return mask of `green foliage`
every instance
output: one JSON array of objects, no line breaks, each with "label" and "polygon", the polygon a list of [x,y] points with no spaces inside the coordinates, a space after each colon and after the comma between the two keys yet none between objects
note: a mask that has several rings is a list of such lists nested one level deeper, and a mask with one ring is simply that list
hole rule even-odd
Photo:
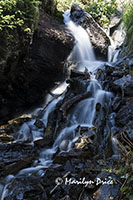
[{"label": "green foliage", "polygon": [[113,14],[118,14],[117,7],[117,5],[116,0],[109,1],[107,0],[96,0],[89,2],[85,7],[86,11],[90,13],[97,22],[102,26],[107,26],[112,15]]},{"label": "green foliage", "polygon": [[129,0],[127,4],[127,1],[125,5],[124,3],[123,10],[124,8],[123,15],[123,19],[124,23],[127,33],[127,38],[129,50],[132,50],[133,44],[133,1],[131,0]]},{"label": "green foliage", "polygon": [[36,5],[40,4],[39,3],[39,1],[33,0],[1,0],[0,3],[0,31],[2,30],[9,29],[13,30],[17,28],[18,28],[23,31],[29,31],[30,27],[33,22],[36,22],[38,16],[37,14],[37,10]]},{"label": "green foliage", "polygon": [[127,153],[123,159],[124,162],[122,167],[120,169],[120,174],[122,179],[123,177],[124,181],[124,182],[121,188],[121,191],[123,195],[123,197],[127,197],[124,199],[128,199],[131,200],[133,196],[132,187],[133,178],[132,175],[132,170],[133,154],[132,147],[127,145],[124,147],[126,147]]},{"label": "green foliage", "polygon": [[76,3],[77,4],[82,8],[86,10],[89,14],[91,14],[96,21],[102,26],[107,26],[112,15],[112,14],[117,13],[118,15],[117,6],[116,0],[109,1],[107,0],[63,0],[65,1],[59,0],[55,0],[57,5],[57,10],[60,12],[64,12],[66,10],[71,8],[72,4]]},{"label": "green foliage", "polygon": [[77,4],[81,7],[84,8],[84,7],[83,3],[79,0],[62,0],[64,1],[60,0],[55,0],[57,5],[57,9],[59,12],[63,12],[67,10],[68,9],[70,9],[73,4]]},{"label": "green foliage", "polygon": [[0,63],[2,62],[6,62],[6,60],[10,57],[14,58],[13,57],[13,53],[17,57],[20,51],[20,49],[28,44],[29,44],[32,33],[36,27],[39,17],[38,7],[37,7],[40,3],[40,1],[36,0],[0,0]]},{"label": "green foliage", "polygon": [[[120,189],[121,193],[121,198],[119,199],[123,200],[121,199],[128,200],[132,200],[133,198],[132,185],[133,181],[132,172],[133,154],[132,147],[131,147],[127,145],[125,146],[123,146],[127,153],[124,155],[123,156],[123,157],[120,162],[118,166],[112,168],[106,169],[106,170],[107,171],[111,173],[119,174],[121,176],[122,184]],[[105,171],[105,170],[105,169],[102,170]]]}]

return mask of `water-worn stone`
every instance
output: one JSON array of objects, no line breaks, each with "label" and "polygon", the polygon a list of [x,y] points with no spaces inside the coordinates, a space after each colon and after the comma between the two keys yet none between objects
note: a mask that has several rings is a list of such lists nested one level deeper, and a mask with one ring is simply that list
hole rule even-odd
[{"label": "water-worn stone", "polygon": [[42,121],[38,119],[37,119],[34,124],[37,128],[44,128],[44,125]]},{"label": "water-worn stone", "polygon": [[117,96],[117,97],[114,98],[112,105],[113,105],[113,109],[114,111],[118,111],[120,109],[122,102],[121,98]]},{"label": "water-worn stone", "polygon": [[32,145],[25,144],[21,143],[14,143],[12,144],[0,144],[0,176],[7,176],[9,174],[16,174],[18,172],[22,169],[30,166],[34,160],[37,154],[35,150]]},{"label": "water-worn stone", "polygon": [[117,113],[116,118],[116,124],[121,127],[122,127],[128,124],[128,122],[132,120],[132,111],[131,102],[130,102],[125,105],[123,105]]},{"label": "water-worn stone", "polygon": [[105,173],[104,176],[101,176],[101,174],[96,177],[96,184],[101,185],[97,192],[96,193],[96,199],[99,200],[108,200],[113,199],[118,200],[120,196],[120,189],[121,185],[119,181],[119,177],[114,174],[107,173],[105,177]]},{"label": "water-worn stone", "polygon": [[50,147],[53,143],[53,139],[52,135],[50,136],[44,136],[44,139],[39,139],[34,141],[34,144],[38,147],[42,148],[46,148]]},{"label": "water-worn stone", "polygon": [[89,35],[92,43],[97,54],[104,55],[105,57],[107,56],[108,46],[110,45],[110,41],[106,34],[98,24],[92,17],[91,15],[86,12],[83,11],[78,5],[74,4],[71,9],[71,17],[74,22],[78,24],[79,24],[85,28]]},{"label": "water-worn stone", "polygon": [[131,79],[131,75],[129,75],[125,76],[121,77],[123,78],[117,79],[113,82],[113,89],[116,90],[121,90],[122,94],[123,95],[128,96],[132,96],[133,94],[132,90],[133,92],[133,83]]},{"label": "water-worn stone", "polygon": [[[131,121],[129,121],[127,125],[126,123],[126,127],[125,125],[124,129],[126,140],[127,140],[128,137],[130,141],[131,140],[132,143],[133,139],[133,122]],[[128,142],[127,141],[127,143],[128,143]]]},{"label": "water-worn stone", "polygon": [[27,177],[23,176],[20,176],[15,179],[11,180],[8,185],[8,192],[5,198],[6,200],[10,200],[17,199],[15,200],[21,199],[25,199],[40,200],[45,199],[47,200],[48,198],[46,194],[42,184],[38,177],[32,176]]},{"label": "water-worn stone", "polygon": [[[11,142],[15,140],[24,138],[24,136],[27,141],[30,140],[31,140],[30,127],[29,129],[28,123],[31,119],[31,115],[23,115],[17,118],[15,118],[9,121],[8,122],[7,124],[0,126],[0,142],[2,143],[7,142]],[[20,126],[21,128],[22,129],[23,127],[23,130],[21,130],[20,131]]]},{"label": "water-worn stone", "polygon": [[12,142],[14,140],[13,136],[7,135],[6,133],[2,133],[0,136],[0,144],[2,142],[3,143]]}]

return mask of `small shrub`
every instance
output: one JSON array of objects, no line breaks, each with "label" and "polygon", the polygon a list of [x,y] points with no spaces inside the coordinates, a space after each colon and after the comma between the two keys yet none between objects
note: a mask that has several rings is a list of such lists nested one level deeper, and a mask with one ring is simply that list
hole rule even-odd
[{"label": "small shrub", "polygon": [[34,30],[36,28],[39,17],[39,15],[37,7],[40,3],[40,1],[34,0],[0,0],[0,61],[1,63],[3,59],[6,60],[12,52],[18,51],[18,50],[22,44],[23,47],[27,41],[28,44],[30,41],[31,34]]},{"label": "small shrub", "polygon": [[67,10],[68,9],[70,9],[73,4],[79,4],[77,5],[81,6],[81,8],[85,8],[84,7],[83,3],[79,0],[62,0],[64,1],[60,0],[56,0],[57,6],[57,10],[61,12],[63,12]]},{"label": "small shrub", "polygon": [[36,5],[39,4],[39,1],[33,0],[4,0],[0,1],[0,31],[7,29],[11,29],[12,30],[18,28],[18,27],[23,31],[30,30],[26,28],[30,28],[31,24],[37,20],[38,18],[37,10]]},{"label": "small shrub", "polygon": [[112,14],[119,14],[118,10],[117,9],[117,5],[116,0],[109,1],[107,0],[95,0],[93,1],[88,1],[90,2],[86,5],[85,6],[85,10],[92,15],[93,18],[102,26],[106,27],[109,23],[110,17],[111,19]]},{"label": "small shrub", "polygon": [[128,46],[129,50],[132,50],[133,44],[133,1],[131,0],[129,0],[128,3],[124,4],[123,9],[123,19],[125,27],[127,34],[127,38]]}]

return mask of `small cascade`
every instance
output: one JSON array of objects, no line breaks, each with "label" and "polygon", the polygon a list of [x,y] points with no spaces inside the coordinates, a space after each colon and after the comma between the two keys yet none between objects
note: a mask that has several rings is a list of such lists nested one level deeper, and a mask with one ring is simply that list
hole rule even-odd
[{"label": "small cascade", "polygon": [[69,60],[76,64],[78,66],[78,70],[82,70],[84,66],[87,68],[91,61],[96,61],[95,55],[93,49],[90,39],[86,31],[80,25],[76,25],[71,19],[70,16],[70,12],[69,10],[65,12],[63,16],[64,16],[64,21],[68,28],[71,32],[73,35],[75,39],[75,45],[73,50],[68,59]]},{"label": "small cascade", "polygon": [[[72,33],[75,39],[75,46],[73,50],[68,59],[69,60],[71,60],[71,62],[76,64],[76,69],[79,71],[84,71],[87,67],[87,70],[91,72],[91,78],[89,86],[87,88],[86,92],[90,91],[92,95],[88,98],[83,100],[78,103],[77,104],[70,115],[68,115],[68,119],[69,123],[68,124],[65,128],[61,130],[53,145],[51,149],[44,149],[40,154],[40,160],[42,165],[45,167],[46,163],[51,163],[53,155],[55,154],[58,148],[62,151],[69,151],[71,148],[73,143],[79,138],[80,134],[77,130],[79,126],[93,127],[93,122],[95,117],[96,111],[96,107],[97,103],[103,104],[106,100],[109,105],[110,99],[111,101],[112,94],[109,92],[102,90],[102,88],[100,84],[95,78],[95,72],[98,67],[100,67],[103,62],[99,61],[96,60],[95,57],[91,43],[88,35],[86,31],[80,26],[71,21],[70,16],[70,11],[67,11],[64,15],[64,21],[67,26]],[[57,103],[62,99],[64,99],[62,95],[55,99],[47,106],[47,107],[42,118],[43,122],[45,122],[45,126],[47,126],[49,114],[55,109]],[[58,88],[53,92],[55,93],[59,90]],[[62,87],[66,86],[63,82]]]},{"label": "small cascade", "polygon": [[126,35],[124,28],[124,26],[123,21],[118,28],[113,34],[112,37],[111,37],[108,32],[108,36],[110,39],[111,44],[108,48],[108,62],[116,62],[118,56],[120,52],[120,47],[123,43]]},{"label": "small cascade", "polygon": [[99,102],[99,104],[103,105],[106,101],[109,106],[112,95],[112,93],[103,90],[100,84],[95,78],[95,70],[99,67],[100,67],[102,62],[96,61],[95,57],[91,43],[88,35],[86,31],[80,26],[73,23],[70,18],[70,11],[67,11],[64,15],[64,21],[67,26],[72,33],[75,39],[75,46],[73,50],[68,59],[73,63],[77,63],[75,68],[79,71],[84,71],[87,67],[87,70],[91,72],[91,80],[89,85],[87,88],[87,93],[89,90],[92,95],[88,98],[81,101],[76,105],[71,114],[68,115],[68,126],[63,129],[59,134],[53,146],[53,147],[57,147],[57,146],[61,149],[66,149],[66,151],[70,150],[70,148],[74,140],[75,142],[79,136],[79,135],[75,130],[78,126],[93,127],[93,122],[95,117],[96,111],[96,106]]},{"label": "small cascade", "polygon": [[[53,156],[58,150],[67,152],[71,150],[73,143],[78,140],[80,134],[79,127],[85,127],[89,128],[94,126],[94,120],[96,116],[96,108],[97,104],[103,105],[106,104],[109,108],[112,96],[112,93],[107,91],[103,90],[101,85],[95,78],[95,73],[96,69],[100,67],[104,63],[101,61],[96,61],[95,57],[91,43],[88,35],[86,31],[80,26],[73,23],[70,18],[70,11],[67,11],[64,15],[64,20],[66,25],[72,33],[75,39],[75,45],[73,50],[68,59],[75,65],[75,69],[79,71],[85,71],[86,67],[91,74],[88,87],[87,86],[86,92],[90,92],[90,97],[80,101],[73,106],[72,112],[68,114],[67,118],[68,116],[66,127],[61,129],[55,139],[53,146],[50,148],[46,148],[42,149],[37,160],[35,160],[32,167],[27,168],[20,170],[16,177],[20,177],[23,175],[32,175],[32,173],[38,172],[42,169],[46,169],[52,165],[53,160]],[[40,117],[40,120],[43,121],[45,128],[47,128],[49,119],[49,115],[55,110],[56,106],[64,97],[64,91],[68,85],[64,82],[61,86],[52,91],[53,96],[48,96],[46,100],[46,106]],[[37,129],[34,124],[35,120],[31,121],[23,124],[19,133],[18,141],[22,141],[27,140],[30,131],[32,138],[33,142],[39,139],[42,138],[44,133],[42,129]],[[1,196],[2,200],[5,198],[8,192],[7,187],[10,187],[11,182],[9,179],[9,183],[5,182],[6,183]]]},{"label": "small cascade", "polygon": [[42,118],[43,122],[45,123],[45,127],[47,127],[47,123],[49,114],[50,113],[52,112],[56,105],[62,98],[62,96],[58,97],[58,98],[53,100],[47,107],[47,109],[46,109]]}]

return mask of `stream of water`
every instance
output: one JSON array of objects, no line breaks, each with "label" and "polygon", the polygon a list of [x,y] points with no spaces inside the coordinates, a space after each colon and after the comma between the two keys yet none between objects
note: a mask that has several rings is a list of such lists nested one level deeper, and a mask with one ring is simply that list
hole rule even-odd
[{"label": "stream of water", "polygon": [[[93,123],[96,113],[96,107],[97,103],[103,104],[106,101],[109,106],[113,94],[109,92],[102,89],[102,87],[99,82],[95,78],[95,73],[96,69],[102,66],[103,62],[96,60],[94,52],[88,35],[86,31],[80,26],[71,21],[70,17],[70,13],[68,10],[64,15],[64,20],[66,25],[73,35],[75,39],[75,45],[73,50],[68,59],[75,64],[76,70],[80,71],[84,71],[87,69],[91,74],[91,80],[86,92],[90,91],[92,95],[88,98],[81,101],[76,105],[72,113],[68,117],[70,122],[65,128],[61,130],[52,147],[48,149],[45,149],[40,152],[40,157],[34,163],[33,167],[22,169],[15,177],[11,175],[7,177],[5,182],[5,186],[0,186],[2,189],[1,200],[5,200],[4,199],[8,193],[8,186],[10,185],[10,181],[14,178],[23,174],[24,175],[47,168],[51,165],[52,161],[52,157],[59,147],[63,151],[68,151],[71,149],[72,145],[79,137],[79,133],[75,134],[75,129],[79,126],[92,127]],[[41,119],[47,128],[48,119],[49,115],[55,108],[58,102],[63,99],[64,91],[68,85],[64,82],[62,85],[52,92],[55,95],[63,94],[58,97],[53,99],[50,95],[48,95],[46,103],[50,102],[45,110]],[[26,140],[28,136],[29,128],[30,128],[32,134],[31,135],[33,141],[43,138],[43,129],[38,130],[34,124],[35,120],[31,121],[23,124],[21,128],[20,134],[17,141],[22,141]]]},{"label": "stream of water", "polygon": [[115,32],[113,34],[113,40],[107,32],[107,34],[110,39],[111,44],[108,48],[108,62],[116,62],[117,59],[120,52],[120,47],[123,43],[126,35],[126,33],[124,29],[124,23],[122,22],[119,26],[117,30],[115,30]]}]

